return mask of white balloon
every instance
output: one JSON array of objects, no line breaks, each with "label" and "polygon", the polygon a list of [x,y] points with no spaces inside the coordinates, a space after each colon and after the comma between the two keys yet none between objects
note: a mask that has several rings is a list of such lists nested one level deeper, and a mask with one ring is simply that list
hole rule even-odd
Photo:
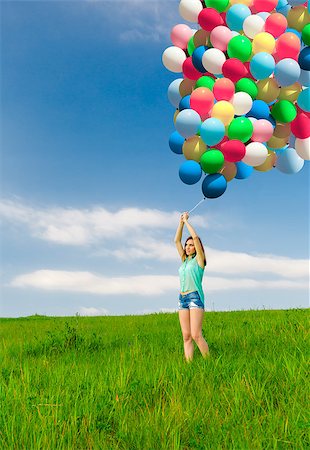
[{"label": "white balloon", "polygon": [[247,17],[246,18],[243,23],[243,30],[246,36],[252,39],[256,36],[255,35],[263,31],[265,23],[265,20],[261,17],[256,14],[254,16],[254,14]]},{"label": "white balloon", "polygon": [[235,111],[235,115],[244,115],[248,113],[251,109],[253,104],[253,101],[251,97],[248,93],[244,92],[238,92],[234,94],[232,101]]},{"label": "white balloon", "polygon": [[242,161],[243,162],[248,165],[253,166],[258,166],[264,163],[266,159],[268,156],[268,151],[266,147],[266,146],[261,143],[257,142],[252,142],[246,146],[246,153]]},{"label": "white balloon", "polygon": [[202,57],[202,64],[206,70],[213,74],[222,74],[222,67],[224,63],[226,60],[225,54],[220,50],[215,48],[211,48],[206,50]]},{"label": "white balloon", "polygon": [[200,0],[181,0],[179,6],[179,12],[182,17],[186,20],[197,23],[198,21],[198,16],[201,11],[202,11],[203,7],[203,6]]},{"label": "white balloon", "polygon": [[295,148],[297,153],[302,159],[306,160],[310,160],[310,137],[309,137],[305,139],[296,138],[295,144]]},{"label": "white balloon", "polygon": [[186,55],[184,51],[180,48],[175,46],[171,46],[167,48],[166,48],[162,55],[162,61],[164,66],[169,70],[176,73],[182,72],[182,68],[183,64],[186,59]]}]

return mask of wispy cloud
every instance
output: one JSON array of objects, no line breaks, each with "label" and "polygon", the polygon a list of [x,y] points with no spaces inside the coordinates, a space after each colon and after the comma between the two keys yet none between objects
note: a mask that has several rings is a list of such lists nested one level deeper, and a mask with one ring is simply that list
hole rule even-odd
[{"label": "wispy cloud", "polygon": [[[45,291],[57,291],[93,294],[102,296],[121,295],[150,296],[161,295],[165,293],[173,291],[177,292],[179,281],[178,277],[173,275],[161,275],[114,277],[108,277],[101,275],[97,275],[90,272],[81,272],[50,270],[39,270],[34,272],[17,276],[11,282],[9,286],[19,288],[33,288]],[[208,276],[204,278],[204,288],[210,292],[231,290],[276,289],[309,289],[309,283],[305,280],[297,280],[284,279],[272,280],[266,279],[260,280],[242,277],[230,278]]]},{"label": "wispy cloud", "polygon": [[120,41],[129,43],[136,42],[150,41],[159,42],[167,39],[170,35],[170,31],[173,26],[178,23],[184,23],[184,19],[179,15],[178,8],[178,0],[172,0],[168,1],[160,0],[154,0],[150,1],[144,0],[105,1],[87,0],[90,3],[106,18],[111,19],[116,29],[119,29],[119,37]]}]

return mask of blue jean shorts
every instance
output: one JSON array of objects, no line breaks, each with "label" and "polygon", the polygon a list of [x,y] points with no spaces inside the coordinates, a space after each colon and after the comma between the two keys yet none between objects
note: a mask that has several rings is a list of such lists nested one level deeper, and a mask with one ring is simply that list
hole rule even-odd
[{"label": "blue jean shorts", "polygon": [[204,309],[204,305],[202,301],[198,292],[199,291],[195,291],[184,295],[180,294],[179,297],[178,309],[181,310],[186,309],[199,308]]}]

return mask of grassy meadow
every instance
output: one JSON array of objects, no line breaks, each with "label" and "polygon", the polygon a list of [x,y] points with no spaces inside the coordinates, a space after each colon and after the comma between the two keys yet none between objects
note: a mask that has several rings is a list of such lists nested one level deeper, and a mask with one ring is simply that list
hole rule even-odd
[{"label": "grassy meadow", "polygon": [[268,311],[205,312],[203,334],[209,345],[211,357],[203,359],[195,343],[194,361],[187,363],[184,357],[182,336],[177,313],[138,316],[68,317],[33,316],[15,319],[0,319],[0,397],[1,401],[0,424],[0,449],[75,449],[124,449],[128,450],[221,449],[309,449],[309,386],[306,364],[309,359],[309,310],[293,309]]}]

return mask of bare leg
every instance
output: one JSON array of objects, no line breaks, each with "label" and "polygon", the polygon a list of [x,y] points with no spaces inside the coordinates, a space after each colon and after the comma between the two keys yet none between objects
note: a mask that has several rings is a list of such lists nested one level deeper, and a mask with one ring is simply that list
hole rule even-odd
[{"label": "bare leg", "polygon": [[192,308],[190,311],[190,319],[191,335],[194,340],[196,343],[203,357],[206,358],[209,354],[209,348],[207,343],[203,337],[202,334],[202,326],[204,315],[204,310],[200,308]]},{"label": "bare leg", "polygon": [[192,339],[190,327],[190,313],[189,309],[185,309],[183,310],[179,310],[179,318],[183,337],[184,347],[184,351],[185,357],[188,362],[192,361],[194,353],[194,345]]}]

